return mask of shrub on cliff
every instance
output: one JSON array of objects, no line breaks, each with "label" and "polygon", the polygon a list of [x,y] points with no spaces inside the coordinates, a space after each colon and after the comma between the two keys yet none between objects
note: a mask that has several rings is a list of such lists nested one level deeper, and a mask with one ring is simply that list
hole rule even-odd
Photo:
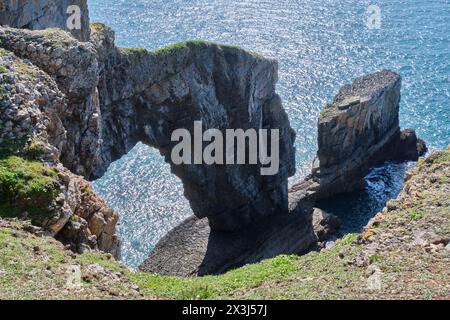
[{"label": "shrub on cliff", "polygon": [[55,169],[50,168],[43,163],[35,160],[26,159],[15,155],[4,155],[0,157],[0,217],[15,217],[27,212],[33,220],[37,219],[41,216],[46,214],[46,208],[52,201],[59,191],[58,185],[55,180],[57,174]]}]

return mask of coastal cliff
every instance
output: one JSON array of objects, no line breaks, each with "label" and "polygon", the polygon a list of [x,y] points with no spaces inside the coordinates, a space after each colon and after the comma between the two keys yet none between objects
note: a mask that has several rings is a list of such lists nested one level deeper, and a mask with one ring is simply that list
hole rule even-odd
[{"label": "coastal cliff", "polygon": [[[112,259],[110,255],[92,252],[75,255],[64,249],[58,241],[43,235],[27,222],[0,220],[0,299],[208,299],[434,299],[447,299],[450,294],[448,266],[450,262],[450,200],[448,196],[450,189],[450,150],[434,152],[406,174],[405,186],[397,199],[390,201],[384,209],[373,218],[361,234],[351,234],[336,242],[333,247],[301,256],[281,256],[231,271],[219,276],[209,276],[194,278],[167,277],[130,270]],[[82,275],[80,287],[67,288],[67,272],[75,265],[79,266]]]},{"label": "coastal cliff", "polygon": [[[185,188],[185,193],[197,217],[207,217],[210,225],[219,230],[240,229],[262,217],[287,213],[287,178],[295,173],[293,144],[295,136],[275,90],[278,63],[234,47],[221,46],[205,42],[188,42],[154,52],[115,48],[113,30],[99,24],[93,24],[91,42],[81,43],[62,30],[52,29],[34,31],[0,27],[2,74],[2,144],[6,155],[26,157],[33,161],[44,161],[43,167],[55,169],[55,184],[61,184],[57,173],[64,171],[70,178],[65,177],[66,184],[78,174],[90,179],[101,176],[112,161],[118,159],[140,141],[159,149],[168,162],[173,143],[170,139],[170,133],[177,128],[192,128],[193,121],[202,121],[204,127],[222,130],[230,128],[278,129],[280,133],[280,168],[277,175],[264,177],[260,175],[260,165],[248,166],[216,166],[172,165],[172,171],[181,178]],[[78,214],[71,205],[61,205],[72,209],[51,211],[51,223],[40,223],[79,251],[89,248],[98,248],[118,255],[118,241],[114,231],[118,215],[110,212],[99,217],[93,213]],[[39,148],[39,154],[29,155],[26,150],[32,146]],[[4,203],[14,203],[16,195],[11,195]],[[81,227],[75,224],[77,219],[81,219]],[[19,210],[30,210],[29,205]]]},{"label": "coastal cliff", "polygon": [[[70,31],[73,36],[82,41],[88,41],[90,36],[88,4],[86,0],[54,0],[38,1],[16,0],[2,0],[0,3],[0,25],[16,28],[35,30],[50,28],[59,28],[65,30]],[[68,19],[71,23],[70,15],[79,14],[80,27],[69,30],[68,26]],[[77,8],[73,9],[75,5]]]},{"label": "coastal cliff", "polygon": [[[140,141],[159,150],[183,184],[186,198],[195,214],[163,238],[141,269],[150,272],[172,275],[190,276],[222,273],[228,270],[282,254],[302,254],[316,248],[339,223],[331,216],[314,208],[316,202],[338,193],[349,192],[364,186],[361,182],[371,167],[388,160],[415,160],[427,150],[423,142],[417,139],[413,130],[400,131],[398,118],[401,82],[400,76],[390,71],[383,71],[360,78],[340,91],[333,103],[324,110],[318,121],[319,151],[311,175],[288,191],[288,178],[295,174],[294,143],[295,135],[275,88],[278,77],[278,62],[238,48],[199,41],[185,42],[152,52],[141,49],[116,48],[113,30],[101,24],[91,24],[89,36],[72,35],[60,29],[31,30],[0,26],[1,97],[0,126],[2,192],[0,196],[2,216],[27,218],[77,253],[98,249],[110,253],[117,258],[120,254],[120,242],[116,235],[118,216],[92,190],[88,181],[102,176],[110,164],[128,152]],[[263,177],[260,173],[262,165],[175,165],[170,157],[174,144],[170,135],[175,129],[184,128],[192,134],[194,121],[201,121],[204,129],[257,129],[279,129],[280,163],[278,174]],[[43,12],[41,20],[25,15],[28,25],[13,21],[12,17],[2,16],[3,23],[31,29],[42,29],[51,9],[25,5],[17,10]],[[62,27],[62,20],[56,17],[53,25]]]},{"label": "coastal cliff", "polygon": [[[62,31],[32,31],[13,29],[0,30],[0,38],[4,48],[13,52],[19,57],[28,59],[52,77],[67,100],[64,114],[57,115],[65,133],[64,138],[58,133],[51,133],[50,143],[58,148],[60,162],[70,170],[89,179],[97,178],[103,174],[111,162],[120,158],[138,143],[142,142],[158,149],[183,183],[186,196],[195,214],[200,218],[207,217],[214,229],[233,230],[242,228],[263,217],[287,213],[287,179],[295,173],[293,144],[295,135],[289,124],[288,118],[275,91],[275,84],[277,80],[277,61],[262,58],[235,47],[221,46],[205,42],[187,42],[154,52],[116,48],[114,44],[114,32],[103,25],[97,24],[92,26],[92,43],[80,43]],[[223,131],[227,129],[279,129],[280,165],[278,173],[272,176],[260,176],[261,165],[236,165],[218,166],[196,165],[173,165],[170,155],[175,142],[171,141],[171,132],[182,127],[193,133],[194,121],[202,121],[204,131],[211,128]]]}]

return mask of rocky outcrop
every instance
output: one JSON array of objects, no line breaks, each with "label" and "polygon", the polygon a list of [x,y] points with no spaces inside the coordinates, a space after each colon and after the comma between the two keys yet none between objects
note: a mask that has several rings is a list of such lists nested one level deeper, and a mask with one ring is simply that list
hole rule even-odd
[{"label": "rocky outcrop", "polygon": [[280,215],[265,219],[241,231],[228,232],[212,230],[209,225],[207,219],[199,219],[194,216],[187,219],[168,234],[159,242],[148,258],[142,264],[139,269],[146,272],[187,277],[215,274],[221,274],[229,270],[277,256],[281,254],[302,254],[318,249],[320,244],[337,234],[340,224],[340,219],[317,208],[311,209],[311,204],[305,204],[302,209],[297,208],[297,212],[286,215]]},{"label": "rocky outcrop", "polygon": [[70,191],[69,197],[73,203],[72,208],[73,213],[60,231],[56,234],[56,238],[75,252],[80,252],[88,251],[92,249],[110,253],[116,258],[120,258],[120,242],[116,232],[116,227],[119,220],[118,214],[113,210],[107,206],[103,199],[99,198],[94,192],[90,183],[86,181],[81,177],[68,174],[63,178],[69,181],[69,185],[74,186]]},{"label": "rocky outcrop", "polygon": [[[60,243],[43,235],[43,230],[24,222],[0,218],[0,299],[198,299],[308,299],[410,299],[437,299],[448,299],[450,292],[450,222],[450,149],[445,151],[435,152],[407,173],[405,185],[397,200],[391,200],[383,210],[373,218],[361,235],[350,234],[336,241],[335,245],[320,252],[313,252],[300,257],[282,256],[232,271],[224,275],[188,279],[177,277],[167,277],[130,270],[107,255],[99,253],[77,256],[64,249]],[[67,270],[72,270],[79,265],[82,277],[82,289],[67,290]],[[18,268],[18,266],[33,266],[33,268]]]},{"label": "rocky outcrop", "polygon": [[319,242],[319,243],[323,243],[327,241],[332,237],[337,235],[342,222],[339,218],[318,208],[314,208],[312,216],[312,220],[313,228]]},{"label": "rocky outcrop", "polygon": [[[46,157],[56,164],[60,162],[74,173],[90,178],[100,177],[111,162],[125,154],[139,141],[157,148],[170,164],[170,152],[174,145],[171,139],[172,130],[185,127],[192,132],[194,121],[202,121],[204,130],[211,128],[220,129],[278,129],[280,133],[280,169],[275,176],[260,176],[261,165],[242,166],[172,165],[172,171],[182,179],[186,195],[196,215],[201,218],[207,217],[212,228],[218,230],[236,230],[256,222],[265,217],[287,214],[287,178],[295,173],[293,144],[295,136],[275,90],[277,75],[277,63],[237,48],[202,42],[188,42],[153,53],[142,50],[127,50],[115,48],[113,31],[102,25],[93,25],[92,43],[80,43],[62,30],[32,31],[0,27],[0,41],[6,56],[16,61],[21,70],[12,62],[4,63],[8,71],[4,78],[10,77],[10,72],[26,77],[46,78],[36,91],[37,84],[18,84],[14,81],[5,87],[9,103],[5,101],[5,134],[25,140],[40,140],[46,150]],[[71,221],[68,213],[58,221],[58,229],[54,232],[75,248],[89,246],[115,251],[117,242],[110,227],[104,227],[104,221],[111,221],[114,226],[117,221],[106,211],[99,219],[94,212],[76,214],[81,221]],[[23,119],[15,115],[16,111],[24,115]],[[33,112],[43,116],[33,117]]]},{"label": "rocky outcrop", "polygon": [[[287,116],[275,91],[278,67],[276,61],[262,58],[237,48],[201,42],[188,42],[154,53],[114,49],[111,30],[104,28],[101,34],[93,33],[93,38],[101,52],[99,60],[101,74],[98,88],[101,110],[103,144],[101,149],[100,164],[92,174],[101,175],[108,164],[125,154],[139,141],[157,148],[171,166],[172,172],[180,178],[184,186],[185,194],[195,215],[200,218],[207,217],[212,228],[219,230],[237,230],[258,221],[264,217],[287,213],[287,179],[295,173],[294,151],[293,146],[295,137]],[[280,133],[280,166],[277,174],[272,176],[261,176],[261,165],[176,165],[172,162],[171,151],[178,142],[171,141],[172,132],[180,128],[186,129],[194,136],[194,121],[202,121],[203,130],[218,129],[225,135],[225,129],[268,129],[278,129]]]},{"label": "rocky outcrop", "polygon": [[[398,74],[388,71],[383,71],[356,79],[353,84],[344,86],[337,95],[333,103],[326,108],[319,119],[318,126],[318,141],[319,145],[317,159],[319,167],[312,172],[321,184],[320,197],[328,197],[334,194],[353,191],[361,186],[361,181],[368,172],[370,168],[376,164],[395,159],[417,161],[419,156],[416,146],[418,142],[413,129],[401,134],[399,124],[399,111],[401,79]],[[408,156],[409,150],[412,150],[413,154]]]},{"label": "rocky outcrop", "polygon": [[365,187],[364,178],[372,167],[383,162],[392,160],[399,161],[415,161],[426,152],[426,147],[424,142],[416,137],[414,130],[408,129],[401,131],[399,124],[399,106],[401,95],[401,77],[393,72],[385,70],[356,79],[351,85],[345,85],[336,96],[333,103],[328,105],[322,112],[318,121],[318,151],[311,175],[301,182],[293,186],[290,192],[291,210],[297,203],[305,200],[314,201],[327,198],[340,193],[348,193]]},{"label": "rocky outcrop", "polygon": [[[87,0],[54,0],[38,1],[16,0],[2,0],[0,3],[0,25],[18,28],[36,30],[50,28],[58,28],[70,31],[74,37],[80,40],[85,41],[89,40],[90,33],[89,24],[89,16]],[[73,18],[79,19],[75,16],[80,13],[79,20],[74,21],[81,22],[79,26],[74,23]],[[68,21],[70,28],[72,30],[68,30]]]},{"label": "rocky outcrop", "polygon": [[277,215],[254,224],[242,231],[238,230],[233,232],[212,230],[209,225],[207,219],[199,219],[193,215],[174,229],[160,241],[147,260],[138,268],[146,272],[187,277],[214,274],[220,274],[247,264],[255,263],[282,253],[291,254],[300,254],[308,252],[318,242],[312,226],[311,214],[308,208],[300,214],[290,215]]},{"label": "rocky outcrop", "polygon": [[[2,185],[0,192],[0,205],[7,216],[16,211],[18,216],[31,219],[35,223],[46,229],[47,233],[59,239],[76,252],[97,249],[110,253],[117,258],[120,254],[120,243],[116,235],[117,213],[107,207],[104,201],[94,194],[88,182],[66,169],[59,161],[61,154],[67,141],[66,116],[71,113],[70,101],[60,88],[65,88],[58,84],[58,79],[53,78],[28,60],[21,58],[10,51],[0,48],[0,141],[0,159],[2,163],[2,178],[8,178],[8,170],[12,170],[9,191]],[[22,165],[22,171],[18,172],[15,161]],[[23,188],[25,192],[21,193],[13,188]],[[48,182],[45,188],[39,187],[44,182]],[[22,187],[21,183],[31,183]],[[14,167],[8,166],[9,160]],[[27,196],[32,191],[33,197]]]}]

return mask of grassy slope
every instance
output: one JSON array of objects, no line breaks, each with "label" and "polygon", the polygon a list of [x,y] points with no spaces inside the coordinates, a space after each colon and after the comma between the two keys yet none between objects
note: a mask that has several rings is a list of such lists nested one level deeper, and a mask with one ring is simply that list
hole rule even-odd
[{"label": "grassy slope", "polygon": [[[26,226],[23,222],[11,221],[0,223],[0,299],[11,298],[16,299],[31,298],[35,299],[54,298],[72,299],[77,298],[86,299],[131,298],[208,299],[213,298],[316,299],[389,298],[441,299],[450,298],[450,251],[448,243],[450,231],[450,150],[437,153],[413,170],[402,194],[403,198],[389,204],[387,209],[378,215],[362,235],[349,235],[332,248],[318,253],[311,253],[302,257],[282,256],[232,271],[224,275],[189,279],[184,279],[133,272],[116,262],[108,255],[97,253],[75,255],[63,249],[59,243],[51,238],[35,236],[23,230]],[[72,265],[80,265],[83,287],[79,290],[66,288],[67,270]],[[381,280],[377,286],[368,287],[377,277]]]},{"label": "grassy slope", "polygon": [[[33,159],[42,153],[41,146],[36,142],[27,143],[23,142],[8,143],[4,141],[0,146],[0,217],[16,217],[26,211],[31,219],[39,219],[47,216],[48,206],[59,192],[59,188],[56,179],[57,174],[56,170],[41,162]],[[21,149],[24,154],[15,155],[11,150],[17,148]]]}]

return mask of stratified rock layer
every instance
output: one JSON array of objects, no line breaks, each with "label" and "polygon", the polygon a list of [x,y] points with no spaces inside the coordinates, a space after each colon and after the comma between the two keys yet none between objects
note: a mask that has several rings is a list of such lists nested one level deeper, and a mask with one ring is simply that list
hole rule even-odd
[{"label": "stratified rock layer", "polygon": [[[414,160],[427,149],[412,130],[400,131],[398,120],[401,81],[399,75],[389,71],[384,71],[360,78],[340,91],[333,104],[324,111],[319,119],[319,152],[312,174],[288,192],[287,179],[295,173],[294,148],[295,135],[275,90],[278,63],[237,48],[202,42],[187,42],[155,52],[115,48],[113,30],[96,23],[92,28],[91,41],[83,44],[61,30],[30,31],[0,27],[1,55],[6,64],[2,73],[2,130],[0,138],[40,142],[44,149],[41,160],[57,169],[62,192],[52,209],[54,214],[44,225],[51,233],[77,251],[93,248],[110,252],[117,256],[119,243],[115,234],[117,215],[90,191],[87,182],[73,173],[92,179],[103,175],[110,163],[125,154],[139,142],[156,147],[171,165],[172,170],[183,182],[185,193],[197,218],[188,219],[164,238],[141,268],[146,271],[182,275],[199,275],[224,272],[229,269],[285,253],[302,253],[326,238],[335,220],[317,213],[312,221],[314,201],[342,192],[349,192],[361,187],[361,182],[372,165],[388,160]],[[201,121],[204,129],[278,129],[280,133],[280,168],[275,176],[261,176],[261,165],[173,165],[170,155],[175,143],[171,141],[172,131],[182,128],[189,130],[192,136],[194,121]]]},{"label": "stratified rock layer", "polygon": [[[117,259],[120,255],[120,242],[116,234],[116,227],[118,220],[118,214],[107,206],[92,190],[90,183],[72,173],[59,162],[60,153],[67,137],[64,125],[64,117],[70,111],[66,97],[61,91],[54,79],[31,63],[5,50],[0,48],[0,66],[4,68],[0,75],[0,160],[19,157],[25,161],[40,161],[48,172],[54,172],[53,187],[55,193],[53,198],[36,199],[18,196],[11,200],[11,192],[5,192],[6,186],[2,185],[0,189],[0,203],[4,212],[22,210],[19,215],[33,220],[47,231],[76,252],[81,252],[96,249],[111,253]],[[30,173],[24,171],[19,178],[25,181]],[[36,221],[34,211],[42,212]],[[12,181],[18,178],[12,175]],[[3,178],[8,173],[3,171]],[[33,162],[35,167],[37,162]]]},{"label": "stratified rock layer", "polygon": [[199,219],[194,216],[190,217],[164,237],[158,244],[147,260],[139,267],[142,271],[164,275],[189,276],[200,276],[212,274],[220,274],[232,269],[248,264],[257,262],[283,253],[288,254],[300,254],[308,252],[311,248],[317,244],[317,238],[314,232],[310,210],[306,209],[303,213],[277,216],[256,223],[242,231],[227,232],[213,230],[209,227],[207,219]]},{"label": "stratified rock layer", "polygon": [[[295,136],[275,89],[277,78],[278,66],[276,61],[262,58],[237,48],[201,42],[188,42],[153,53],[138,51],[116,49],[113,44],[113,34],[111,30],[97,27],[92,39],[97,43],[101,73],[98,87],[101,110],[101,121],[103,141],[98,167],[91,173],[95,176],[101,175],[109,164],[126,153],[140,141],[158,149],[171,166],[172,172],[180,178],[184,186],[185,194],[195,215],[200,218],[208,217],[212,229],[225,230],[237,230],[253,223],[264,217],[287,213],[287,179],[295,173],[294,144]],[[268,129],[278,129],[280,133],[280,166],[277,174],[270,176],[261,176],[261,165],[173,165],[171,157],[172,148],[179,142],[171,142],[171,135],[177,129],[187,129],[194,138],[194,121],[202,121],[204,132],[208,129],[219,129],[225,137],[225,129]]]},{"label": "stratified rock layer", "polygon": [[388,160],[399,159],[417,161],[418,157],[416,145],[417,139],[414,134],[412,138],[412,146],[406,146],[415,151],[415,156],[407,156],[401,153],[401,134],[399,124],[399,116],[401,77],[396,73],[386,70],[356,79],[353,84],[344,86],[336,96],[333,104],[325,109],[318,121],[318,150],[317,159],[320,165],[313,173],[321,183],[321,197],[328,197],[335,194],[353,191],[361,186],[361,180],[375,164]]}]

